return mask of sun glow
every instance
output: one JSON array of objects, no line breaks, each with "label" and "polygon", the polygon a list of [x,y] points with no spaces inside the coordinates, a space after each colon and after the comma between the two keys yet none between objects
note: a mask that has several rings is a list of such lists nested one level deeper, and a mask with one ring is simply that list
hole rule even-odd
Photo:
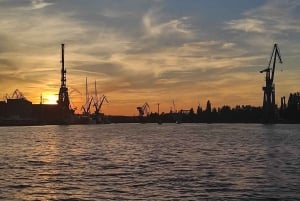
[{"label": "sun glow", "polygon": [[58,99],[57,95],[53,94],[46,94],[42,96],[43,100],[43,103],[46,104],[57,104],[57,99]]}]

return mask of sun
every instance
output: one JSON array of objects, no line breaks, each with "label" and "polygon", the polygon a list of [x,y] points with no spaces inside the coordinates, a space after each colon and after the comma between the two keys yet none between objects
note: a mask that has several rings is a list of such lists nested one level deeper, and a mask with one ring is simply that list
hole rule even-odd
[{"label": "sun", "polygon": [[43,96],[43,103],[46,104],[57,104],[57,99],[58,99],[57,95],[53,94],[46,94],[44,95]]}]

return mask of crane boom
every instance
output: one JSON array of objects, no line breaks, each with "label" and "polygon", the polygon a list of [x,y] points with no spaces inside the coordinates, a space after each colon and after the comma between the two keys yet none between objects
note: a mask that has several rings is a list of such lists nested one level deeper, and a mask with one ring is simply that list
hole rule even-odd
[{"label": "crane boom", "polygon": [[90,113],[90,111],[91,105],[93,101],[93,97],[90,97],[86,103],[84,103],[86,104],[81,107],[81,110],[83,110],[85,115],[91,114]]},{"label": "crane boom", "polygon": [[98,100],[94,100],[95,113],[97,113],[95,114],[99,113],[104,102],[105,100],[107,104],[108,103],[110,102],[108,101],[106,96],[104,95]]},{"label": "crane boom", "polygon": [[273,64],[272,71],[271,80],[273,84],[274,78],[275,69],[276,63],[276,59],[278,56],[279,62],[280,63],[282,63],[282,61],[279,48],[277,44],[274,44],[274,46],[271,58],[269,63],[269,67],[270,66],[272,58],[273,56]]}]

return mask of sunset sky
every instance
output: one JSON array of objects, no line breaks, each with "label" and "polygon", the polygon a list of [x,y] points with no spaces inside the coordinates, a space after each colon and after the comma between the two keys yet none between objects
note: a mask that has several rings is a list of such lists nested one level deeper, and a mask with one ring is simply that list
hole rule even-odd
[{"label": "sunset sky", "polygon": [[2,96],[9,95],[17,88],[33,103],[39,103],[41,93],[44,98],[44,103],[55,103],[60,85],[60,44],[65,42],[65,63],[67,70],[67,82],[73,107],[77,106],[77,112],[81,113],[80,108],[85,100],[85,79],[88,78],[90,92],[94,91],[94,80],[98,85],[98,92],[107,96],[110,103],[104,105],[103,110],[106,114],[114,114],[137,115],[136,107],[148,102],[152,111],[156,111],[156,104],[160,103],[161,111],[168,112],[174,99],[177,109],[195,109],[199,104],[205,108],[207,100],[211,101],[213,107],[243,105],[262,106],[264,75],[258,72],[267,67],[274,42],[278,43],[281,53],[283,64],[277,64],[275,77],[276,89],[276,102],[280,103],[280,97],[300,90],[300,0],[294,0],[117,0],[0,0],[0,88]]}]

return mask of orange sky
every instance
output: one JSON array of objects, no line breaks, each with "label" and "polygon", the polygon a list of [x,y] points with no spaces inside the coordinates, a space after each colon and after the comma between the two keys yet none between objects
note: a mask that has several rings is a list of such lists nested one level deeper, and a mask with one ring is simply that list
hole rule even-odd
[{"label": "orange sky", "polygon": [[158,102],[162,112],[169,112],[174,99],[177,109],[195,109],[199,104],[204,108],[208,99],[212,102],[213,107],[244,105],[262,105],[264,75],[258,72],[267,67],[274,42],[278,43],[282,54],[283,64],[278,64],[275,77],[276,89],[276,100],[278,104],[281,96],[288,96],[290,92],[299,91],[300,39],[300,2],[283,0],[251,1],[236,2],[235,0],[221,1],[188,0],[178,2],[146,0],[134,1],[126,0],[116,3],[99,0],[91,0],[89,4],[71,1],[61,1],[54,3],[46,1],[16,1],[0,0],[0,74],[0,88],[2,96],[9,95],[17,88],[33,103],[39,103],[42,93],[45,103],[55,103],[60,85],[60,44],[65,42],[65,65],[67,69],[67,85],[69,89],[72,106],[77,108],[78,114],[85,100],[85,80],[88,76],[89,92],[93,93],[94,83],[97,79],[99,95],[106,94],[110,104],[104,104],[102,111],[108,114],[137,115],[136,107],[148,102],[152,111],[156,112]]}]

